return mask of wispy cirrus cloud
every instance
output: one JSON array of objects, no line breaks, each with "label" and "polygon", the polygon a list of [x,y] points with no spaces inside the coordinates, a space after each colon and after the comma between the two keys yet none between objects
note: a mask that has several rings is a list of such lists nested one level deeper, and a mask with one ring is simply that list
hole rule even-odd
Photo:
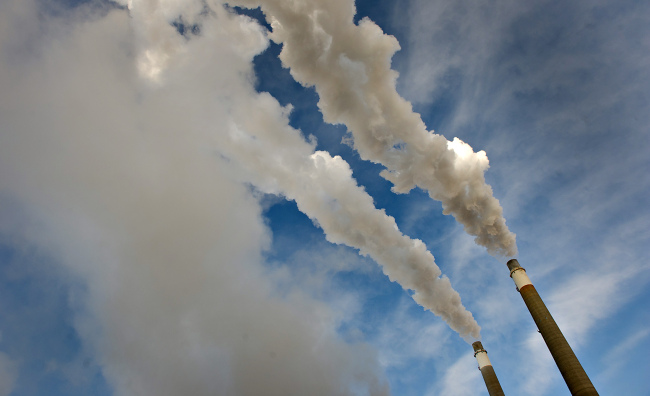
[{"label": "wispy cirrus cloud", "polygon": [[15,383],[17,378],[18,372],[16,364],[7,354],[0,352],[0,395],[4,396],[8,396],[13,392]]},{"label": "wispy cirrus cloud", "polygon": [[[642,292],[650,280],[647,274],[650,211],[645,203],[650,190],[646,169],[650,167],[650,142],[647,137],[650,120],[650,104],[647,93],[650,88],[650,29],[641,16],[649,13],[647,3],[606,1],[565,3],[556,1],[515,2],[506,0],[480,5],[463,1],[433,2],[409,1],[411,24],[404,29],[408,52],[398,59],[401,92],[424,114],[429,125],[448,137],[457,136],[487,151],[491,167],[486,175],[504,209],[505,217],[518,238],[521,261],[577,351],[593,340],[616,338],[604,329],[612,318],[618,319],[617,335],[636,322],[627,316],[647,306],[647,296]],[[563,385],[551,360],[510,282],[506,294],[494,280],[508,275],[502,267],[489,272],[473,261],[470,252],[455,254],[458,271],[450,272],[452,279],[460,274],[486,293],[482,297],[463,286],[467,280],[457,286],[487,334],[501,334],[493,340],[499,349],[521,350],[520,367],[535,363],[536,378],[520,373],[535,383],[511,384],[530,394],[550,394]],[[606,369],[591,352],[588,364],[593,378]],[[499,313],[506,309],[515,314],[500,322]],[[622,365],[634,367],[637,357],[629,356]],[[494,318],[485,320],[481,312],[489,312]]]},{"label": "wispy cirrus cloud", "polygon": [[436,395],[464,396],[477,395],[477,390],[481,390],[485,387],[481,382],[483,381],[481,374],[477,367],[476,361],[473,354],[469,353],[464,355],[448,367],[442,379],[433,389],[429,390],[426,394],[431,396]]}]

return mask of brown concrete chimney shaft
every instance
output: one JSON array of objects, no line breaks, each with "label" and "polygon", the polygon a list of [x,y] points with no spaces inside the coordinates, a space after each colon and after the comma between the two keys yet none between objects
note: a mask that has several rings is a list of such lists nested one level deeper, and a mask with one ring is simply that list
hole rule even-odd
[{"label": "brown concrete chimney shaft", "polygon": [[527,275],[525,270],[521,267],[516,259],[510,259],[507,264],[514,282],[534,320],[572,395],[577,396],[598,396],[598,393],[581,365],[572,349],[565,338]]},{"label": "brown concrete chimney shaft", "polygon": [[490,396],[505,396],[494,370],[490,362],[486,352],[483,348],[481,341],[475,341],[472,345],[475,352],[474,355],[478,362],[480,370],[487,387]]}]

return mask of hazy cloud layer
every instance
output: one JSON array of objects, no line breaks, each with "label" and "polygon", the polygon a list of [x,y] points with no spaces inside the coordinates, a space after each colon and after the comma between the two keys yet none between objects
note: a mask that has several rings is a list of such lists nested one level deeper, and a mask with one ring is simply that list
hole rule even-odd
[{"label": "hazy cloud layer", "polygon": [[16,363],[10,358],[5,354],[0,352],[0,396],[7,396],[11,394],[14,388],[14,384],[16,380],[17,374],[17,370]]}]

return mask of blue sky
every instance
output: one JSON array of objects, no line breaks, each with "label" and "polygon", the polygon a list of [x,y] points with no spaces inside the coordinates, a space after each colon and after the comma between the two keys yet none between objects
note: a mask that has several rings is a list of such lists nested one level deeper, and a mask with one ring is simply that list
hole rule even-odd
[{"label": "blue sky", "polygon": [[[487,395],[469,345],[439,317],[421,307],[370,258],[347,246],[328,242],[323,230],[328,224],[300,211],[301,168],[290,169],[284,178],[265,170],[320,149],[347,162],[355,180],[406,236],[423,241],[481,328],[482,340],[507,395],[557,395],[569,393],[508,274],[505,257],[493,257],[419,187],[404,195],[391,192],[392,183],[378,175],[384,166],[364,160],[352,146],[347,126],[324,123],[315,89],[299,85],[278,58],[282,46],[269,41],[254,21],[243,23],[191,1],[143,2],[120,6],[106,2],[6,1],[0,8],[0,395],[222,394],[227,395],[281,394],[402,395]],[[411,103],[428,128],[450,140],[457,137],[487,154],[491,166],[484,175],[500,202],[509,229],[517,235],[518,257],[601,394],[649,395],[644,347],[650,336],[648,275],[650,75],[650,5],[637,1],[495,1],[357,1],[355,23],[367,16],[402,47],[392,59],[399,94]],[[264,129],[244,151],[225,138],[248,127]],[[172,23],[179,20],[198,29],[173,33]],[[237,9],[260,20],[264,14]],[[257,163],[269,153],[272,162]]]}]

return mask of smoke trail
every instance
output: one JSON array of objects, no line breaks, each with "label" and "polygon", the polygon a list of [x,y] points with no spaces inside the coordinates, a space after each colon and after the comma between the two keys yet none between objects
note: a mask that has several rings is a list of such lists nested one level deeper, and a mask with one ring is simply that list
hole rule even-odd
[{"label": "smoke trail", "polygon": [[[440,316],[463,337],[479,337],[480,328],[471,314],[462,305],[460,297],[434,262],[434,257],[419,240],[412,240],[399,231],[394,219],[375,207],[372,198],[357,184],[347,163],[339,157],[331,157],[327,152],[314,152],[313,144],[307,144],[298,131],[288,125],[288,109],[283,109],[268,93],[256,93],[250,84],[245,88],[217,92],[218,99],[229,107],[230,131],[227,135],[217,134],[215,138],[219,152],[245,171],[244,180],[251,182],[265,192],[281,194],[297,202],[298,208],[321,227],[329,241],[350,246],[359,249],[361,254],[370,256],[383,267],[384,273],[403,287],[415,291],[413,298],[425,308]],[[141,49],[141,59],[164,60],[140,69],[145,76],[159,82],[166,63],[175,61],[176,55],[188,50],[183,42],[159,36],[159,31],[167,29],[169,17],[152,21],[151,15],[164,14],[151,6],[155,2],[145,1],[142,6],[147,8],[145,13],[139,10],[141,2],[134,2],[130,7],[136,23],[140,17],[147,21],[141,25],[156,33],[144,35],[157,38]],[[214,10],[221,18],[245,18],[229,15],[219,7]],[[179,13],[185,17],[183,10],[176,8],[171,15]]]},{"label": "smoke trail", "polygon": [[380,174],[394,184],[393,192],[406,193],[417,186],[428,191],[431,198],[442,202],[443,213],[452,215],[461,223],[468,234],[475,236],[476,243],[486,247],[491,255],[516,256],[515,235],[507,229],[500,205],[483,176],[490,164],[484,151],[474,152],[471,147],[457,138],[450,142],[442,136],[428,132],[419,115],[413,112],[410,103],[400,97],[396,90],[397,73],[390,68],[391,57],[400,47],[394,37],[385,35],[377,25],[365,17],[357,26],[352,21],[356,11],[352,0],[236,0],[235,4],[247,7],[261,7],[272,27],[271,39],[283,45],[280,58],[296,80],[305,86],[314,86],[320,97],[319,106],[326,122],[345,124],[353,135],[355,148],[363,159],[382,164],[387,168]]},{"label": "smoke trail", "polygon": [[[322,228],[329,242],[344,244],[359,249],[361,254],[370,256],[383,267],[383,271],[391,280],[399,283],[403,288],[415,291],[413,298],[421,305],[441,317],[461,336],[479,338],[480,329],[471,314],[462,306],[460,296],[452,287],[447,277],[442,277],[432,255],[420,240],[412,240],[400,232],[393,217],[374,207],[372,198],[354,180],[348,164],[338,156],[332,158],[327,152],[319,151],[313,152],[313,148],[301,139],[294,139],[292,147],[286,144],[300,133],[286,125],[288,120],[276,117],[280,112],[277,102],[262,94],[257,99],[261,102],[255,105],[257,115],[251,116],[249,112],[236,114],[251,107],[237,105],[234,110],[233,140],[227,143],[227,153],[249,171],[248,179],[267,192],[284,194],[288,199],[295,200],[300,210],[316,222]],[[290,139],[277,139],[284,135]]]}]

